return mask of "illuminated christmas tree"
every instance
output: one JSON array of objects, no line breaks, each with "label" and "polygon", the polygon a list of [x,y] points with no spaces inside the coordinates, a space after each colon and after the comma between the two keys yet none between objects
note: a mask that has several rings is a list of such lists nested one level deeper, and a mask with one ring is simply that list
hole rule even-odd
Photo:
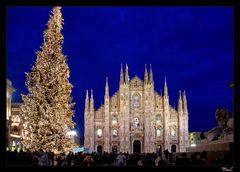
[{"label": "illuminated christmas tree", "polygon": [[41,51],[37,51],[37,59],[30,72],[26,74],[27,81],[25,82],[28,89],[28,95],[21,95],[24,103],[21,108],[25,123],[24,126],[23,143],[26,148],[33,151],[39,149],[57,151],[65,151],[72,148],[73,145],[72,140],[66,137],[66,133],[73,128],[75,124],[72,119],[74,112],[72,109],[75,103],[72,103],[71,91],[73,86],[69,83],[69,68],[66,62],[67,61],[66,57],[62,52],[63,36],[61,33],[63,21],[61,11],[61,7],[54,7],[48,23],[47,22],[48,27],[44,32],[44,42]]}]

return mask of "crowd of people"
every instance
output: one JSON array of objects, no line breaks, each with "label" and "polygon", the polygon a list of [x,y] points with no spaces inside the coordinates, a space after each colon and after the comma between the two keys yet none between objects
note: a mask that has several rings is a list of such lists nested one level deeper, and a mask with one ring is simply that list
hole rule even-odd
[{"label": "crowd of people", "polygon": [[214,165],[220,163],[212,155],[208,155],[207,151],[192,153],[189,158],[187,153],[175,154],[171,153],[166,150],[164,152],[152,153],[144,153],[140,154],[136,153],[131,154],[127,153],[109,153],[105,152],[101,153],[84,153],[80,152],[76,153],[70,152],[67,154],[61,153],[56,155],[52,152],[46,152],[39,148],[39,151],[33,152],[26,152],[22,151],[18,152],[16,150],[12,152],[8,151],[7,154],[7,165],[24,165],[47,166],[152,166],[175,165]]}]

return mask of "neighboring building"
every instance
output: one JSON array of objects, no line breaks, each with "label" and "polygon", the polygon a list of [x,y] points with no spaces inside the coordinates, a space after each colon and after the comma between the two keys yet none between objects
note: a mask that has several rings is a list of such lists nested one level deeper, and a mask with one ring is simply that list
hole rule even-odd
[{"label": "neighboring building", "polygon": [[200,143],[201,141],[202,140],[207,138],[207,132],[192,132],[190,133],[189,134],[189,146],[193,147]]},{"label": "neighboring building", "polygon": [[6,146],[7,150],[9,149],[10,139],[10,124],[11,112],[11,108],[12,94],[16,91],[14,87],[13,88],[12,83],[11,81],[7,79],[7,86],[6,101],[7,106],[6,107]]},{"label": "neighboring building", "polygon": [[9,146],[11,151],[15,150],[15,149],[19,151],[20,149],[24,150],[24,148],[21,142],[23,129],[23,120],[20,114],[21,108],[20,110],[20,105],[21,107],[22,103],[12,103],[11,111],[12,109],[11,115],[10,122],[11,120],[10,127],[10,139]]},{"label": "neighboring building", "polygon": [[137,75],[130,80],[128,73],[128,66],[126,65],[125,78],[121,64],[121,67],[119,89],[112,97],[109,97],[109,91],[108,80],[106,77],[104,104],[95,111],[94,104],[93,92],[91,89],[91,97],[89,101],[88,90],[86,93],[84,119],[85,123],[84,142],[84,147],[100,152],[104,151],[109,152],[113,151],[124,152],[149,152],[162,151],[167,149],[171,152],[185,152],[188,145],[188,116],[187,101],[185,92],[179,94],[178,109],[173,108],[169,103],[169,99],[167,83],[165,78],[164,91],[164,95],[157,93],[154,89],[154,83],[152,70],[150,64],[150,70],[149,75],[145,64],[144,82]]},{"label": "neighboring building", "polygon": [[6,146],[7,150],[14,151],[15,149],[18,151],[22,149],[24,150],[22,143],[21,145],[22,131],[22,121],[20,113],[20,107],[22,103],[12,103],[12,94],[17,90],[12,86],[12,82],[11,81],[7,79],[7,103],[6,120],[7,118],[6,127],[6,132],[7,142]]}]

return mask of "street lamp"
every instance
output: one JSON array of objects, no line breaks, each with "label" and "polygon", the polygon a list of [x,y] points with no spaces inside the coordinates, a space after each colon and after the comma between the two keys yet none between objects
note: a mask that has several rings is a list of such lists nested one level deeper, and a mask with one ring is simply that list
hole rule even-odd
[{"label": "street lamp", "polygon": [[192,146],[190,147],[196,147],[196,144],[194,143],[190,145]]}]

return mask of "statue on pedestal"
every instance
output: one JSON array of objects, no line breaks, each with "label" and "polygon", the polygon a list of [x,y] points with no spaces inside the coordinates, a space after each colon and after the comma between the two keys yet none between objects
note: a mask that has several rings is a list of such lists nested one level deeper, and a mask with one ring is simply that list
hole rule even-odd
[{"label": "statue on pedestal", "polygon": [[233,123],[234,120],[232,116],[232,113],[227,110],[228,109],[222,108],[218,108],[215,113],[215,116],[218,126],[214,127],[212,130],[208,131],[208,133],[207,140],[209,141],[220,140],[226,136],[232,134],[233,134],[234,128]]}]

